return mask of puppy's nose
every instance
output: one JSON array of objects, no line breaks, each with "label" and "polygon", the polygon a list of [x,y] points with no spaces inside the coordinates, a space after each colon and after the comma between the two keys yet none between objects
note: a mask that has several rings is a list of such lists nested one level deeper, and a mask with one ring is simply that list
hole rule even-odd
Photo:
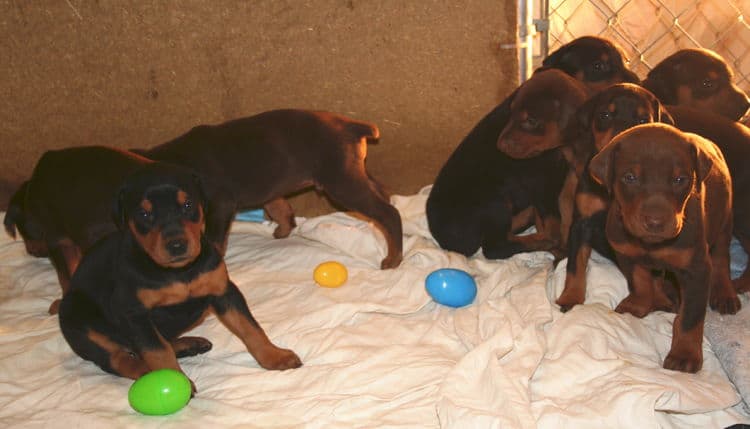
[{"label": "puppy's nose", "polygon": [[176,239],[168,242],[166,246],[167,250],[171,256],[175,257],[184,255],[186,253],[188,244],[186,239]]},{"label": "puppy's nose", "polygon": [[643,221],[644,225],[647,231],[655,233],[662,232],[665,227],[665,221],[662,217],[647,215],[643,215]]}]

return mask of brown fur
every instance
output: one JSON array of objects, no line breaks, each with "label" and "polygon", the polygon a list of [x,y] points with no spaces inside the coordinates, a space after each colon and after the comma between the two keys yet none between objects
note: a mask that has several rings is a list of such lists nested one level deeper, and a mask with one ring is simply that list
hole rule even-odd
[{"label": "brown fur", "polygon": [[680,303],[675,324],[672,348],[664,363],[665,368],[696,373],[702,366],[702,333],[704,317],[710,294],[713,306],[724,305],[713,300],[739,301],[729,279],[728,255],[732,224],[731,199],[731,181],[726,163],[719,149],[708,140],[664,124],[647,124],[634,127],[620,134],[592,159],[590,166],[591,175],[613,195],[606,222],[606,236],[616,254],[618,265],[628,281],[630,295],[617,308],[617,312],[631,312],[640,318],[651,311],[673,306],[651,274],[655,270],[665,270],[674,274],[680,294]]}]

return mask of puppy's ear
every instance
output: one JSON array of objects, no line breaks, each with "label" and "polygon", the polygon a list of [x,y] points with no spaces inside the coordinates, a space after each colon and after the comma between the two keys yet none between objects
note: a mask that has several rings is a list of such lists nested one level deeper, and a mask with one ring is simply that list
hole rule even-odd
[{"label": "puppy's ear", "polygon": [[641,79],[637,76],[638,75],[629,69],[623,64],[623,68],[622,75],[623,81],[627,83],[631,83],[639,85],[641,84]]},{"label": "puppy's ear", "polygon": [[[695,165],[696,179],[698,183],[703,182],[710,173],[714,165],[714,157],[706,151],[715,149],[714,144],[698,135],[690,135],[688,137],[692,144]],[[720,157],[720,152],[716,151]]]},{"label": "puppy's ear", "polygon": [[580,128],[584,131],[590,133],[592,123],[592,119],[594,112],[595,107],[598,105],[601,97],[596,95],[587,100],[577,109],[576,116],[576,120]]},{"label": "puppy's ear", "polygon": [[193,173],[192,178],[196,187],[198,193],[197,197],[200,199],[200,203],[205,217],[208,207],[205,189],[203,182],[201,178],[197,173]]},{"label": "puppy's ear", "polygon": [[573,50],[567,45],[565,45],[545,58],[542,64],[543,69],[555,69],[560,70],[571,76],[581,70],[581,66],[577,64],[576,57]]},{"label": "puppy's ear", "polygon": [[659,122],[667,124],[674,126],[675,122],[673,118],[666,108],[656,99],[655,103],[655,107],[657,114],[657,118],[655,119]]},{"label": "puppy's ear", "polygon": [[681,66],[679,61],[675,61],[674,58],[668,58],[655,66],[648,74],[646,78],[641,84],[650,91],[664,104],[676,104],[676,86],[675,75],[678,73]]},{"label": "puppy's ear", "polygon": [[112,218],[115,224],[119,230],[124,230],[126,221],[125,207],[124,203],[124,199],[126,192],[126,186],[124,185],[118,189],[113,199],[112,206]]},{"label": "puppy's ear", "polygon": [[592,178],[601,185],[606,187],[609,192],[611,192],[614,172],[614,161],[619,143],[613,139],[600,151],[591,159],[589,166],[589,171]]}]

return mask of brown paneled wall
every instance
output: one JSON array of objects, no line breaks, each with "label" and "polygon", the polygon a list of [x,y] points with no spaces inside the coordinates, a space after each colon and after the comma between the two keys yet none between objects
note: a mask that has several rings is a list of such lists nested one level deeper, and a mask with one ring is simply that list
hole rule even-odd
[{"label": "brown paneled wall", "polygon": [[[45,150],[77,145],[105,144],[123,148],[152,146],[170,139],[201,123],[215,123],[276,108],[296,107],[335,111],[378,124],[381,130],[381,143],[369,147],[368,168],[394,193],[409,194],[432,182],[441,165],[472,126],[517,84],[516,50],[501,48],[515,42],[515,2],[494,0],[442,1],[351,0],[157,1],[132,2],[75,0],[0,0],[0,145],[0,209],[4,209],[11,191],[30,174],[35,162]],[[312,215],[327,210],[312,192],[293,201],[300,214]]]}]

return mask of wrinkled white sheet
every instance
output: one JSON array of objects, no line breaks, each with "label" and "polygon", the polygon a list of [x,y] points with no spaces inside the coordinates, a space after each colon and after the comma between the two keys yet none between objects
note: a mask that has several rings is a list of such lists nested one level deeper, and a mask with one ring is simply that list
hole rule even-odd
[{"label": "wrinkled white sheet", "polygon": [[[192,332],[210,338],[215,348],[206,354],[181,360],[182,367],[198,386],[198,395],[182,410],[168,417],[143,417],[128,407],[127,391],[132,381],[111,376],[74,355],[62,338],[55,318],[45,313],[51,301],[59,295],[55,273],[47,260],[26,256],[22,243],[0,237],[0,427],[131,427],[146,428],[269,427],[352,428],[356,427],[453,428],[646,428],[650,427],[695,428],[724,427],[750,419],[737,404],[741,400],[706,341],[704,369],[695,375],[665,371],[660,365],[669,348],[673,315],[658,312],[640,320],[611,310],[627,291],[624,280],[610,262],[596,257],[590,265],[587,304],[562,315],[553,303],[564,282],[564,263],[554,268],[549,254],[542,252],[519,255],[504,261],[488,261],[479,255],[469,258],[437,248],[426,227],[424,205],[428,189],[416,195],[393,198],[404,220],[404,261],[398,269],[382,271],[377,268],[386,251],[383,238],[371,225],[342,213],[299,220],[299,226],[287,240],[272,239],[273,224],[234,223],[227,258],[230,275],[244,293],[254,314],[275,344],[295,350],[305,363],[301,369],[280,372],[261,370],[239,342],[213,316]],[[475,303],[462,309],[445,308],[431,301],[424,291],[424,277],[434,269],[456,267],[474,274],[479,290]],[[337,290],[316,287],[311,274],[316,264],[333,258],[349,267],[349,281]]]}]

